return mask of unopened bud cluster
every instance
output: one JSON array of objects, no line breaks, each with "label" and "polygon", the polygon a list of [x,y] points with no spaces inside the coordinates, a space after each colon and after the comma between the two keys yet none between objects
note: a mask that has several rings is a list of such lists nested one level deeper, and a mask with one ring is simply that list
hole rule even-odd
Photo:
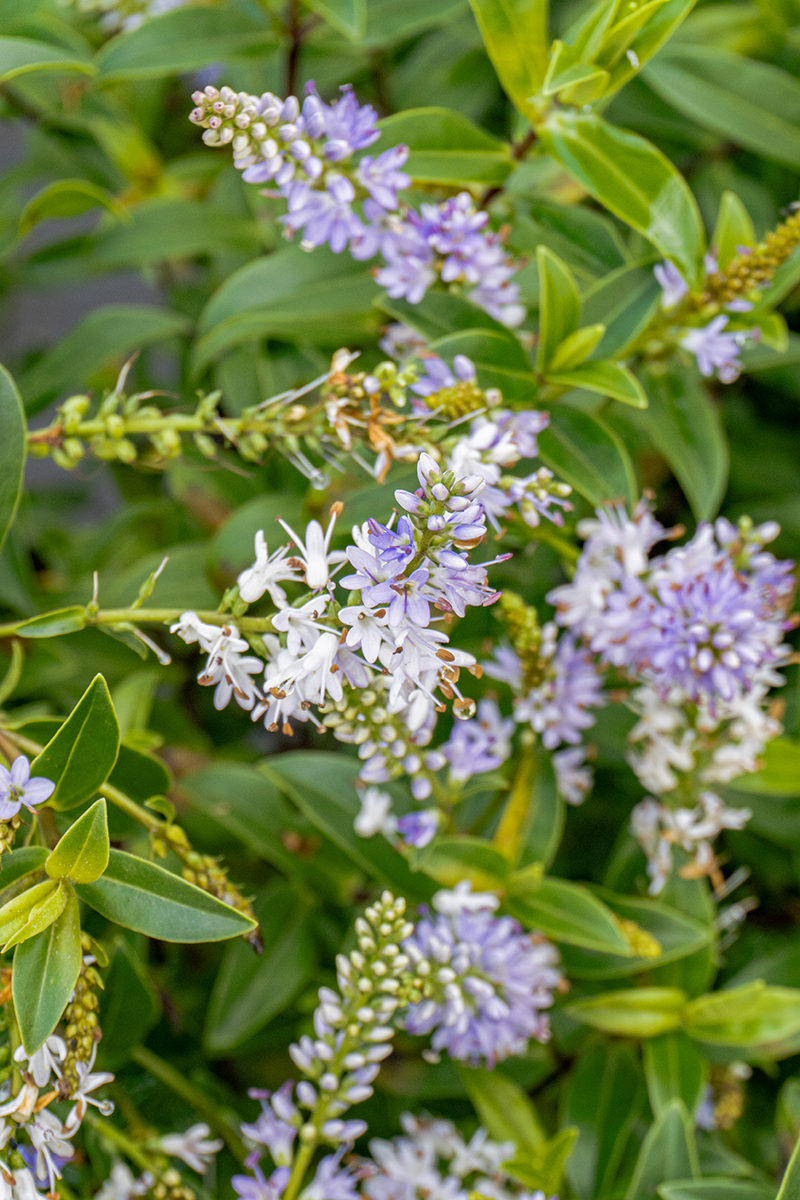
[{"label": "unopened bud cluster", "polygon": [[191,1188],[184,1184],[180,1174],[175,1168],[169,1166],[160,1176],[147,1194],[155,1200],[195,1200],[196,1194]]},{"label": "unopened bud cluster", "polygon": [[753,249],[742,248],[736,256],[724,270],[716,272],[709,277],[703,299],[706,303],[715,301],[722,306],[738,299],[758,299],[757,292],[767,284],[779,266],[787,260],[800,242],[800,209],[795,209],[776,229],[768,232],[762,242]]},{"label": "unopened bud cluster", "polygon": [[22,823],[18,814],[9,819],[0,822],[0,855],[11,851],[13,847],[16,834]]},{"label": "unopened bud cluster", "polygon": [[92,947],[91,940],[86,934],[81,934],[82,964],[72,997],[63,1014],[64,1036],[68,1053],[64,1060],[63,1077],[74,1088],[79,1082],[77,1068],[79,1062],[87,1063],[91,1061],[97,1044],[102,1036],[98,1021],[99,998],[98,993],[104,986],[95,965],[96,961],[91,952]]},{"label": "unopened bud cluster", "polygon": [[505,589],[495,611],[506,630],[512,647],[520,661],[522,688],[526,691],[541,684],[547,677],[551,667],[552,649],[549,645],[543,648],[544,632],[540,624],[537,611],[534,607],[526,605],[518,593]]}]

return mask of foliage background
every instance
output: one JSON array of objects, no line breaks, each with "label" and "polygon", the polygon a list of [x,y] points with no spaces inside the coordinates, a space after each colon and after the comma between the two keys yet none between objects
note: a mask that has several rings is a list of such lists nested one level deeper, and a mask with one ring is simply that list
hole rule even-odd
[{"label": "foliage background", "polygon": [[[227,154],[204,149],[185,115],[198,72],[256,94],[313,79],[325,97],[347,81],[383,115],[430,104],[452,108],[504,143],[525,133],[496,79],[467,0],[327,0],[284,10],[250,0],[228,0],[148,23],[122,47],[109,43],[94,79],[70,69],[7,77],[0,85],[0,117],[9,160],[0,185],[0,242],[4,361],[17,379],[33,427],[48,421],[52,403],[75,390],[112,388],[121,363],[137,349],[131,383],[190,401],[197,386],[221,388],[230,414],[321,372],[339,345],[361,349],[366,366],[378,362],[377,338],[389,317],[366,267],[322,249],[307,257],[282,243],[276,204],[243,185]],[[319,814],[337,801],[347,760],[319,761],[291,800],[257,764],[266,756],[333,749],[302,728],[291,741],[252,725],[237,708],[214,713],[209,692],[196,686],[194,654],[174,643],[172,666],[160,667],[97,629],[29,643],[12,716],[34,720],[70,710],[98,670],[108,679],[129,748],[160,752],[175,780],[172,796],[197,847],[225,856],[234,877],[254,893],[267,938],[264,958],[255,959],[246,945],[177,947],[118,933],[103,1008],[102,1062],[119,1073],[115,1097],[126,1120],[134,1107],[159,1129],[181,1126],[196,1110],[146,1069],[143,1042],[226,1113],[248,1115],[247,1086],[276,1087],[291,1072],[286,1045],[304,1027],[371,876],[370,847],[325,836]],[[346,498],[346,524],[373,514],[380,489],[355,472],[321,492],[276,451],[260,466],[224,454],[220,470],[192,450],[154,472],[87,462],[71,475],[31,459],[27,493],[0,560],[0,600],[9,620],[88,600],[96,570],[104,606],[125,606],[166,553],[170,558],[152,603],[211,609],[252,556],[253,533],[275,519],[318,515],[332,498]],[[663,51],[612,100],[604,115],[656,142],[687,177],[710,231],[726,189],[742,197],[760,237],[796,198],[800,153],[800,7],[792,1],[701,3]],[[800,559],[800,335],[792,334],[786,354],[754,349],[740,383],[704,392],[687,377],[682,440],[666,447],[643,416],[615,404],[602,410],[630,457],[639,487],[653,488],[661,520],[688,525],[715,512],[781,521],[778,554]],[[621,1196],[650,1118],[642,1067],[627,1043],[604,1039],[556,1013],[554,1043],[500,1069],[533,1093],[547,1131],[577,1123],[590,1141],[602,1111]],[[759,797],[748,829],[725,837],[729,871],[745,864],[758,907],[722,957],[718,986],[755,978],[800,988],[800,780]],[[623,263],[641,261],[644,287],[654,255],[643,240],[606,215],[545,155],[516,166],[492,209],[517,254],[530,257],[541,242],[564,256],[586,289]],[[635,891],[644,871],[624,830],[641,790],[622,759],[629,714],[617,705],[598,717],[597,787],[586,807],[570,811],[552,873]],[[706,1163],[745,1178],[775,1178],[800,1130],[800,1058],[791,1054],[754,1072],[743,1117],[727,1135],[699,1135]],[[474,1123],[474,1111],[454,1066],[424,1064],[412,1039],[402,1037],[365,1112],[373,1134],[391,1136],[407,1106]],[[32,38],[81,63],[109,39],[93,16],[48,0],[0,0],[0,63],[4,36]],[[275,262],[245,299],[250,331],[224,334],[198,371],[196,346],[216,323],[208,300],[254,258]],[[545,537],[493,577],[536,603],[561,576],[558,555]],[[800,736],[795,670],[783,692],[787,735]],[[491,615],[478,611],[464,644],[474,650],[493,629]],[[575,1194],[590,1200],[596,1184],[576,1166],[567,1174]],[[555,0],[554,36],[574,18],[581,4]],[[520,275],[525,302],[537,309],[537,275],[532,264]],[[137,831],[116,813],[111,838],[136,848]],[[791,328],[800,328],[800,291],[781,305]],[[282,769],[302,779],[308,759],[290,757]],[[103,1148],[95,1144],[95,1169],[103,1179]],[[698,960],[701,989],[714,972]],[[234,1160],[221,1155],[220,1176],[230,1175]],[[666,966],[651,981],[672,982]]]}]

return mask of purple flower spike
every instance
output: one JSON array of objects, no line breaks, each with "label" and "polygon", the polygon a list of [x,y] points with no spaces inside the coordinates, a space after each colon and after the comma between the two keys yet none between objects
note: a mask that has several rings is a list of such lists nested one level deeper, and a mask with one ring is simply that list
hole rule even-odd
[{"label": "purple flower spike", "polygon": [[398,207],[397,192],[410,187],[412,178],[400,169],[408,160],[409,150],[405,145],[399,145],[385,151],[376,158],[364,157],[358,166],[358,180],[369,192],[371,196],[384,210],[393,211]]},{"label": "purple flower spike", "polygon": [[30,764],[28,759],[21,755],[12,764],[10,769],[0,765],[0,820],[8,820],[16,815],[23,805],[31,811],[35,812],[35,806],[48,800],[55,790],[55,783],[43,777],[30,778]]},{"label": "purple flower spike", "polygon": [[421,849],[428,845],[436,834],[439,822],[438,810],[433,809],[408,813],[397,820],[396,827],[405,842],[409,846]]}]

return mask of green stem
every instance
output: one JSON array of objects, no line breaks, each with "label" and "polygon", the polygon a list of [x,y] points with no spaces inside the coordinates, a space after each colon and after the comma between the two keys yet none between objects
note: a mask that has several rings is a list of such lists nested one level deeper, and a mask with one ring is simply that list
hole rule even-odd
[{"label": "green stem", "polygon": [[[165,624],[177,622],[185,609],[173,608],[168,609],[138,608],[133,607],[103,610],[92,612],[87,605],[85,611],[85,626],[95,626],[129,624]],[[272,631],[272,617],[247,617],[233,618],[230,613],[224,614],[214,611],[203,611],[197,613],[198,618],[205,623],[221,627],[234,623],[240,632],[262,633]],[[31,634],[27,634],[24,626],[30,618],[19,621],[0,625],[0,638],[16,636],[23,638],[30,636],[41,636],[36,629]],[[52,614],[40,614],[43,619]]]},{"label": "green stem", "polygon": [[312,1141],[303,1143],[299,1148],[282,1200],[294,1200],[303,1182],[309,1164],[315,1150],[316,1138]]},{"label": "green stem", "polygon": [[239,1163],[243,1163],[246,1156],[246,1149],[238,1133],[231,1123],[221,1114],[218,1104],[188,1080],[186,1076],[144,1046],[140,1046],[132,1052],[132,1059],[194,1107],[197,1111],[223,1139],[230,1151]]},{"label": "green stem", "polygon": [[87,1109],[85,1120],[100,1134],[115,1144],[128,1158],[144,1171],[153,1172],[153,1162],[139,1145],[109,1121],[95,1112],[91,1109]]}]

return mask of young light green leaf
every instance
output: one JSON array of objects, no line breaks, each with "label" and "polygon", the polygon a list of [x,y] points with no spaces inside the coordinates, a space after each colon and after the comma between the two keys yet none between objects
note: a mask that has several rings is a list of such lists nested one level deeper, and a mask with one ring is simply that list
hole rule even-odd
[{"label": "young light green leaf", "polygon": [[[56,881],[55,891],[43,896],[36,904],[31,907],[23,924],[8,939],[3,947],[3,953],[28,940],[49,927],[59,917],[65,906],[69,892],[67,885],[62,881]],[[31,893],[23,893],[21,900]],[[35,892],[37,888],[32,888],[29,892]]]},{"label": "young light green leaf", "polygon": [[621,497],[632,505],[636,502],[638,487],[632,462],[624,443],[610,425],[598,416],[562,404],[551,410],[549,426],[539,435],[540,458],[547,466],[596,506]]},{"label": "young light green leaf", "polygon": [[752,774],[741,775],[733,780],[730,786],[736,791],[749,794],[794,797],[800,795],[800,744],[786,737],[775,739],[767,744],[760,758],[764,765],[761,770]]},{"label": "young light green leaf", "polygon": [[380,121],[381,138],[373,152],[378,152],[401,143],[409,146],[410,156],[403,169],[418,183],[454,186],[471,184],[498,185],[503,183],[513,166],[509,148],[476,125],[461,113],[440,106],[404,110]]},{"label": "young light green leaf", "polygon": [[540,88],[547,72],[549,44],[548,31],[548,0],[469,0],[489,56],[505,91],[523,115],[530,117],[535,114],[530,99]]},{"label": "young light green leaf", "polygon": [[65,894],[65,904],[59,918],[46,929],[17,948],[13,962],[12,989],[14,1004],[26,1053],[31,1056],[52,1032],[60,1019],[75,986],[82,963],[79,906],[76,896],[69,885],[58,884]]},{"label": "young light green leaf", "polygon": [[70,70],[89,75],[94,73],[95,69],[92,63],[51,44],[25,37],[3,36],[0,40],[0,83],[4,83],[30,72],[53,70]]},{"label": "young light green leaf", "polygon": [[0,427],[3,435],[0,441],[0,550],[16,515],[21,494],[26,455],[26,423],[20,395],[10,374],[0,365]]},{"label": "young light green leaf", "polygon": [[510,912],[528,928],[539,931],[555,941],[625,956],[631,953],[629,942],[614,914],[581,885],[553,877],[544,878],[534,867],[513,874],[506,885],[506,904]]},{"label": "young light green leaf", "polygon": [[556,347],[549,365],[549,372],[568,371],[583,363],[592,353],[606,332],[606,326],[602,324],[596,324],[577,329],[569,335]]},{"label": "young light green leaf", "polygon": [[712,239],[712,249],[720,269],[724,270],[738,253],[739,247],[754,247],[757,241],[751,218],[741,199],[732,191],[724,191],[721,198],[717,220]]},{"label": "young light green leaf", "polygon": [[58,180],[46,186],[33,197],[24,208],[20,218],[19,235],[25,237],[41,220],[72,217],[102,206],[122,221],[127,218],[126,210],[110,192],[86,180],[80,179]]},{"label": "young light green leaf", "polygon": [[295,888],[280,881],[264,891],[254,903],[254,911],[264,935],[264,949],[258,957],[244,941],[236,940],[227,947],[216,978],[208,1008],[204,1032],[204,1044],[212,1055],[226,1054],[248,1040],[288,1006],[313,975],[316,956],[309,926],[309,912]]},{"label": "young light green leaf", "polygon": [[708,1075],[707,1063],[695,1044],[680,1030],[646,1041],[643,1046],[643,1054],[648,1093],[653,1112],[657,1116],[663,1112],[672,1100],[681,1099],[692,1115],[704,1093]]},{"label": "young light green leaf", "polygon": [[517,1156],[539,1152],[546,1143],[546,1134],[532,1101],[519,1085],[498,1070],[488,1070],[484,1068],[460,1066],[459,1074],[483,1126],[492,1138],[498,1141],[513,1141]]},{"label": "young light green leaf", "polygon": [[418,862],[419,869],[424,871],[444,887],[454,887],[462,878],[470,879],[476,891],[493,890],[502,886],[508,875],[509,864],[507,858],[489,842],[483,839],[464,836],[439,837],[436,842],[422,853]]},{"label": "young light green leaf", "polygon": [[696,0],[669,0],[656,9],[643,28],[635,37],[628,47],[631,53],[622,56],[612,70],[605,96],[610,97],[636,75],[643,65],[647,63],[668,40],[673,33],[692,11]]},{"label": "young light green leaf", "polygon": [[783,1042],[800,1032],[800,989],[767,985],[760,979],[748,984],[698,997],[687,1004],[684,1016],[684,1027],[690,1036],[700,1041],[722,1046],[743,1047],[761,1047],[767,1054],[770,1044]]},{"label": "young light green leaf", "polygon": [[86,621],[85,609],[79,605],[57,610],[21,622],[16,628],[16,633],[20,636],[26,638],[48,638],[79,631],[85,627]]},{"label": "young light green leaf", "polygon": [[673,1100],[665,1108],[650,1128],[642,1145],[631,1182],[624,1200],[650,1200],[658,1186],[672,1179],[697,1178],[700,1174],[692,1120],[682,1100]]},{"label": "young light green leaf", "polygon": [[630,1136],[632,1124],[638,1117],[644,1102],[645,1092],[638,1057],[631,1045],[605,1040],[586,1048],[575,1064],[564,1094],[563,1122],[579,1129],[577,1144],[567,1163],[566,1174],[572,1189],[581,1198],[603,1195],[611,1191],[619,1164]]},{"label": "young light green leaf", "polygon": [[580,312],[580,301],[577,286],[571,271],[563,261],[545,246],[540,246],[537,251],[537,261],[539,281],[539,337],[537,355],[537,367],[540,372],[546,371],[562,343],[577,331]]},{"label": "young light green leaf", "polygon": [[58,882],[48,880],[31,887],[8,901],[0,911],[0,943],[7,943],[28,925],[34,911],[41,917],[40,906],[45,905],[44,911],[45,915],[51,910],[48,906],[57,907],[59,902],[63,905],[63,892]]},{"label": "young light green leaf", "polygon": [[[647,394],[636,376],[622,364],[608,361],[593,361],[567,368],[556,369],[554,365],[545,373],[547,383],[564,388],[579,388],[618,400],[634,408],[643,409],[649,407]],[[594,328],[603,330],[602,325]]]},{"label": "young light green leaf", "polygon": [[104,677],[97,675],[73,711],[32,765],[32,772],[54,781],[57,787],[48,803],[58,810],[65,810],[87,801],[107,779],[116,761],[119,747],[119,728],[110,695]]},{"label": "young light green leaf", "polygon": [[109,862],[109,837],[105,799],[100,799],[93,804],[70,828],[62,837],[46,861],[45,868],[48,875],[55,879],[68,878],[75,883],[92,883],[103,874]]},{"label": "young light green leaf", "polygon": [[682,1014],[687,1002],[686,994],[680,989],[669,987],[645,987],[597,994],[574,1002],[565,1009],[574,1019],[604,1032],[624,1037],[645,1038],[654,1037],[680,1027]]},{"label": "young light green leaf", "polygon": [[554,112],[539,129],[543,146],[592,195],[613,213],[649,239],[664,256],[672,260],[693,287],[701,283],[701,263],[705,245],[704,231],[697,204],[686,182],[662,152],[644,138],[611,125],[598,115],[561,109]]},{"label": "young light green leaf", "polygon": [[164,941],[188,943],[218,941],[250,932],[255,926],[253,921],[211,895],[161,867],[116,849],[111,849],[108,866],[104,874],[93,883],[78,885],[76,889],[79,897],[102,915],[122,926]]}]

